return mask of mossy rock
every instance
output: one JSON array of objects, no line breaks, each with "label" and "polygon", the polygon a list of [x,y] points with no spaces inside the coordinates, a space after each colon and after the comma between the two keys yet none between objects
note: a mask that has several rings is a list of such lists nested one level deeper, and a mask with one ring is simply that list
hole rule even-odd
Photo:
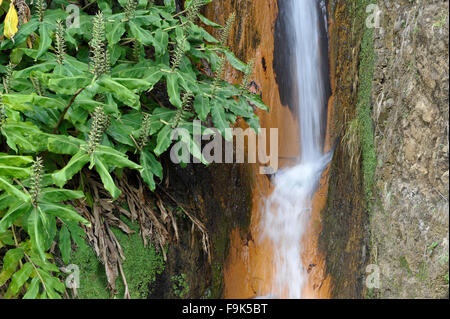
[{"label": "mossy rock", "polygon": [[[136,232],[132,235],[128,235],[116,228],[111,228],[121,245],[126,259],[122,262],[130,293],[132,299],[146,299],[149,291],[149,284],[155,281],[156,275],[161,273],[164,269],[164,263],[163,256],[152,246],[145,248],[139,232],[138,225],[131,223],[127,218],[122,218],[127,225]],[[77,248],[72,254],[71,263],[78,265],[80,272],[80,286],[78,290],[78,298],[83,299],[96,299],[123,298],[124,294],[124,285],[120,276],[116,280],[117,293],[115,296],[108,292],[106,275],[103,264],[101,264],[91,246]]]}]

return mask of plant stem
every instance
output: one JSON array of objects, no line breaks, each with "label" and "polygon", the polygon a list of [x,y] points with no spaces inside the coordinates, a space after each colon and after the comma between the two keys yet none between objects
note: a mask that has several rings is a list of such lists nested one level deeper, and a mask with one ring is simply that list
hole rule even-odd
[{"label": "plant stem", "polygon": [[52,132],[54,134],[58,133],[59,128],[68,110],[73,103],[77,97],[85,88],[85,87],[79,89],[78,90],[75,94],[71,99],[68,104],[65,108],[61,114],[59,119],[55,127]]}]

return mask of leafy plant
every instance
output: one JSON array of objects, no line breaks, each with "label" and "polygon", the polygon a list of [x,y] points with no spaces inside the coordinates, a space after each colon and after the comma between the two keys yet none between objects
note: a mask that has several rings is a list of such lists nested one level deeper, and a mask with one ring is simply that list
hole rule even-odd
[{"label": "leafy plant", "polygon": [[[199,120],[206,124],[212,122],[226,139],[232,139],[224,130],[236,122],[237,117],[241,117],[255,130],[259,130],[259,120],[254,111],[253,106],[267,110],[261,99],[247,90],[251,67],[240,61],[225,44],[235,19],[232,15],[224,28],[200,14],[200,7],[211,0],[189,0],[184,11],[176,12],[175,1],[98,0],[81,10],[75,24],[64,24],[69,15],[64,9],[75,1],[61,0],[50,2],[48,7],[40,0],[34,1],[30,16],[26,0],[3,0],[0,7],[0,17],[5,15],[0,31],[5,36],[0,43],[0,141],[0,254],[3,258],[0,274],[0,297],[61,298],[65,291],[56,261],[69,263],[73,243],[80,247],[84,243],[82,227],[91,227],[86,219],[79,214],[74,200],[93,201],[85,185],[90,179],[99,180],[114,201],[122,194],[113,177],[135,170],[152,192],[164,176],[160,158],[173,144],[172,133],[175,128],[186,128],[191,134],[189,151],[207,165],[193,136],[193,120]],[[230,85],[222,77],[227,63],[245,74],[242,85]],[[221,30],[220,42],[197,23],[198,18],[203,25]],[[199,67],[206,65],[210,73]]]}]

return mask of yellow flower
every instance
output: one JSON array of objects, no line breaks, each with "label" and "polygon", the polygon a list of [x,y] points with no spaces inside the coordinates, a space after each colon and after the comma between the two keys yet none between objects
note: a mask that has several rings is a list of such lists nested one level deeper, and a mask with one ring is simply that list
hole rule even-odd
[{"label": "yellow flower", "polygon": [[13,39],[14,35],[17,33],[18,29],[18,16],[17,12],[13,3],[14,1],[10,2],[10,7],[8,12],[5,18],[4,25],[4,35],[9,39]]}]

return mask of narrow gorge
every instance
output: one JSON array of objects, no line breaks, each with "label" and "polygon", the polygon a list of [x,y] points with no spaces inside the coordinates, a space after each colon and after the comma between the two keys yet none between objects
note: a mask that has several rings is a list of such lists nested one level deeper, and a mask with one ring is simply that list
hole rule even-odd
[{"label": "narrow gorge", "polygon": [[[449,0],[82,0],[78,1],[0,0],[0,220],[0,299],[31,298],[138,299],[449,299],[449,13]],[[261,161],[275,151],[275,161]]]}]

